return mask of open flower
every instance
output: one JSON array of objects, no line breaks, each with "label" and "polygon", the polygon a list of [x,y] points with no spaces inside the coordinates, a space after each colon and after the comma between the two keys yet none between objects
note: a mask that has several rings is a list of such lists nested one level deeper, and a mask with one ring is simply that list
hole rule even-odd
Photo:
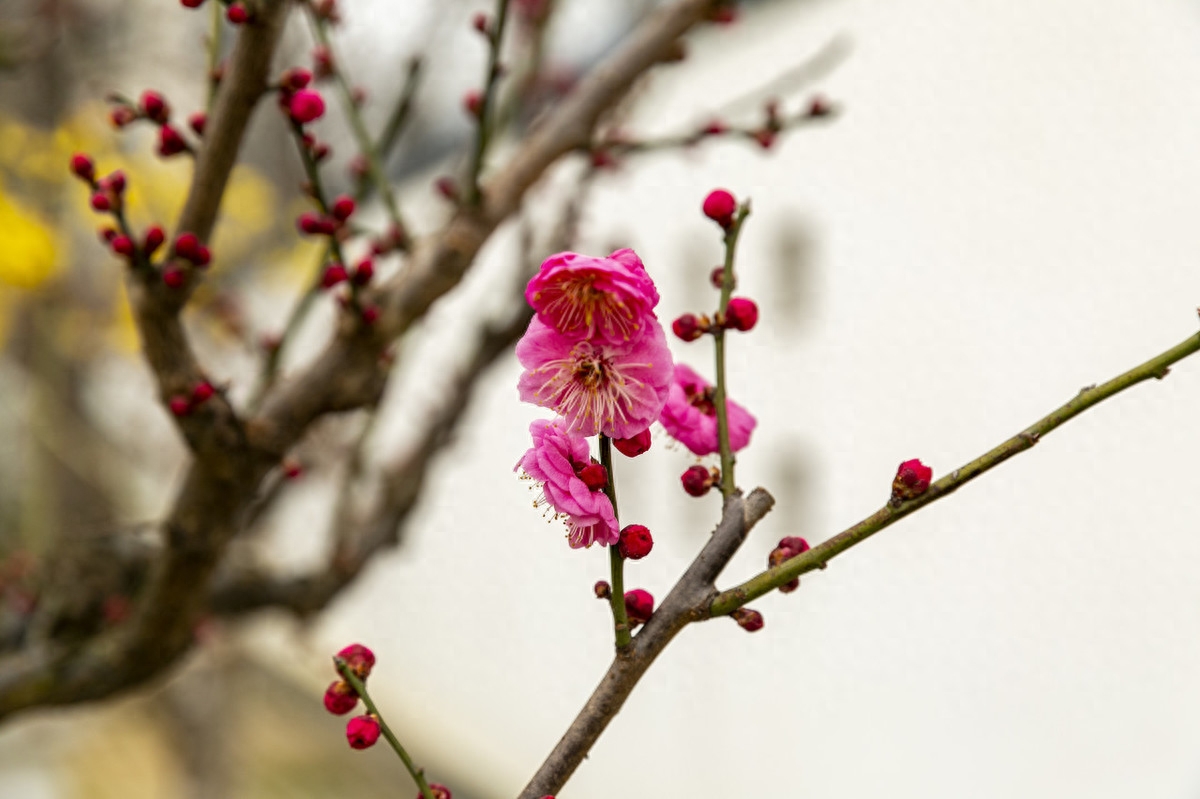
[{"label": "open flower", "polygon": [[568,542],[572,548],[587,547],[596,542],[604,546],[617,543],[619,539],[618,525],[610,499],[600,488],[592,489],[584,478],[592,464],[588,443],[584,438],[569,433],[560,419],[551,421],[540,419],[529,425],[534,444],[516,465],[532,478],[541,483],[545,502],[568,524]]},{"label": "open flower", "polygon": [[646,319],[654,317],[653,309],[660,298],[641,261],[631,249],[622,249],[607,257],[593,257],[570,252],[558,253],[547,258],[527,286],[525,296],[543,323],[574,339],[583,338],[601,342],[622,343],[639,337]]},{"label": "open flower", "polygon": [[581,436],[604,434],[614,438],[627,438],[642,432],[657,418],[666,401],[671,378],[671,357],[662,328],[652,315],[643,318],[641,336],[616,344],[567,337],[535,316],[515,350],[524,370],[518,384],[521,399],[553,410],[564,418],[567,432]]},{"label": "open flower", "polygon": [[[713,387],[686,365],[676,363],[667,401],[658,419],[669,434],[697,455],[703,455],[720,451]],[[756,425],[756,419],[741,406],[727,398],[726,403],[731,451],[738,451],[746,446]]]}]

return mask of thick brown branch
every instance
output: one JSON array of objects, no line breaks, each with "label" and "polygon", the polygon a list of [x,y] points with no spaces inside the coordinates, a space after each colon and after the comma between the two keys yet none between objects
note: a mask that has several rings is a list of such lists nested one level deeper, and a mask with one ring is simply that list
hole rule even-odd
[{"label": "thick brown branch", "polygon": [[760,487],[744,499],[736,493],[727,498],[721,522],[706,545],[629,647],[617,655],[601,682],[552,752],[520,794],[519,799],[537,799],[549,794],[557,794],[586,756],[609,723],[617,714],[643,674],[679,631],[689,623],[706,617],[705,609],[715,591],[713,583],[751,529],[773,507],[774,499]]}]

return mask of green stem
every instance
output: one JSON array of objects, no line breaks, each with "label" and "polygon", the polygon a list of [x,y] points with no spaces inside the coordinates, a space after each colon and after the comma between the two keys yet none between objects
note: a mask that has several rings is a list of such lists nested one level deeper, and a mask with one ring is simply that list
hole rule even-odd
[{"label": "green stem", "polygon": [[423,799],[435,799],[434,795],[426,781],[422,769],[418,768],[385,721],[366,689],[364,682],[357,677],[350,669],[345,661],[335,656],[334,664],[340,674],[355,691],[362,700],[369,713],[377,719],[382,734],[400,758],[421,792]]},{"label": "green stem", "polygon": [[1104,400],[1148,379],[1162,379],[1168,374],[1170,366],[1200,350],[1200,334],[1196,334],[1161,354],[1101,385],[1083,388],[1076,397],[993,449],[933,483],[925,493],[913,499],[896,504],[888,504],[870,516],[812,549],[786,561],[715,597],[709,608],[710,617],[725,615],[805,573],[825,566],[829,560],[910,514],[944,497],[1012,457],[1033,447],[1045,435]]},{"label": "green stem", "polygon": [[[623,652],[630,644],[632,639],[624,601],[623,572],[624,559],[621,555],[618,546],[614,544],[609,546],[611,590],[610,603],[613,617],[616,649]],[[615,474],[612,463],[612,440],[606,435],[600,434],[600,459],[608,477],[605,491],[613,506],[614,517],[619,518],[615,482]]]},{"label": "green stem", "polygon": [[[727,406],[727,386],[725,364],[725,329],[718,325],[714,333],[715,344],[716,378],[714,401],[716,411],[721,465],[721,492],[727,499],[736,489],[734,470],[736,459],[730,446]],[[741,205],[734,221],[725,234],[725,254],[719,307],[717,321],[724,319],[734,286],[734,263],[736,246],[742,225],[750,211],[748,202]]]},{"label": "green stem", "polygon": [[405,230],[394,195],[385,178],[379,149],[372,140],[359,109],[353,98],[353,92],[340,65],[340,61],[334,52],[328,34],[325,23],[317,19],[312,4],[307,4],[309,22],[315,39],[331,53],[334,66],[333,74],[345,112],[361,153],[366,160],[368,169],[368,176],[382,197],[391,223],[398,229]]},{"label": "green stem", "polygon": [[467,201],[471,205],[478,204],[481,198],[479,181],[488,144],[493,132],[493,121],[491,111],[495,103],[496,86],[500,75],[499,58],[507,18],[508,0],[497,0],[494,24],[489,35],[489,51],[484,91],[479,112],[477,135],[468,176]]}]

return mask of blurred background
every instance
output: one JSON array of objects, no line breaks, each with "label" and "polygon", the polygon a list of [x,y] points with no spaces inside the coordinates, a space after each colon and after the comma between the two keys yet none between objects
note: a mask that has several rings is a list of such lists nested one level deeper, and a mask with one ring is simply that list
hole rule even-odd
[{"label": "blurred background", "polygon": [[[779,97],[801,107],[816,88],[840,108],[836,121],[784,134],[769,150],[741,140],[628,158],[595,176],[578,221],[576,248],[593,254],[632,245],[660,284],[662,319],[713,306],[707,278],[722,249],[699,203],[717,185],[754,200],[740,250],[740,292],[760,302],[760,326],[732,340],[731,393],[760,420],[752,445],[739,457],[739,484],[770,488],[779,502],[726,571],[726,586],[759,571],[779,536],[824,540],[882,505],[898,462],[917,456],[944,475],[1074,396],[1191,335],[1200,298],[1200,8],[1190,2],[939,3],[932,0],[746,2],[735,25],[701,27],[688,39],[686,60],[657,70],[624,111],[621,128],[641,137],[691,130],[716,116],[746,125],[760,121],[764,86],[822,53],[837,53]],[[805,578],[800,592],[758,600],[767,628],[750,636],[726,619],[687,629],[652,669],[561,796],[1046,797],[1195,797],[1200,791],[1200,624],[1200,502],[1193,456],[1200,447],[1200,363],[1185,361],[1164,381],[1140,386],[1075,420],[1033,450]],[[303,622],[279,613],[203,629],[203,644],[171,678],[117,701],[21,715],[0,728],[0,795],[42,798],[379,796],[415,793],[389,751],[349,752],[340,723],[320,707],[332,653],[351,640],[370,644],[380,659],[371,679],[374,697],[426,772],[467,799],[514,796],[564,731],[607,667],[612,645],[608,607],[592,598],[592,582],[608,575],[604,550],[571,551],[512,471],[540,409],[518,404],[511,357],[485,379],[454,442],[442,453],[399,548],[377,559],[324,613]],[[101,563],[105,533],[139,530],[164,513],[184,464],[184,452],[141,361],[116,262],[97,241],[85,191],[67,174],[69,153],[83,149],[129,174],[136,222],[172,221],[186,189],[191,165],[152,157],[152,130],[111,131],[103,97],[159,88],[184,112],[204,102],[208,11],[134,0],[0,0],[0,578],[8,614],[21,612],[53,538],[77,537],[86,563]],[[261,114],[224,207],[213,248],[220,258],[189,319],[206,367],[241,400],[320,254],[293,233],[301,170],[274,114]],[[481,79],[484,52],[469,18],[488,4],[346,0],[336,43],[378,129],[414,55],[426,58],[415,117],[388,165],[416,234],[433,230],[449,211],[431,187],[472,135],[459,99]],[[626,570],[626,584],[663,596],[717,521],[719,500],[688,498],[677,485],[692,456],[658,434],[650,454],[617,465],[623,517],[655,531],[656,552]],[[412,437],[416,409],[439,403],[438,364],[514,258],[519,231],[502,229],[460,294],[437,305],[411,345],[367,456],[382,462]],[[313,431],[305,471],[247,549],[282,569],[319,562],[339,480],[318,458],[354,431],[352,418]],[[565,84],[611,47],[653,3],[564,0],[546,38],[545,72]],[[349,134],[337,113],[315,126],[336,153],[326,171],[335,191],[351,187]],[[324,340],[333,309],[317,309],[287,364],[302,362]],[[286,32],[281,64],[305,63],[312,43],[304,24]],[[673,341],[675,356],[711,374],[709,350]],[[552,179],[534,202],[559,203]],[[117,624],[128,609],[115,600],[105,619]]]}]

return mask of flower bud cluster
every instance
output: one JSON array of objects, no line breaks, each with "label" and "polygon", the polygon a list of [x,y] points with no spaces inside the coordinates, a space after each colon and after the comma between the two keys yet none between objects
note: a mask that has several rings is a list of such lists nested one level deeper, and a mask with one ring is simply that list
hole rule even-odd
[{"label": "flower bud cluster", "polygon": [[[365,684],[375,664],[375,655],[370,649],[360,644],[352,644],[339,651],[335,657],[335,664],[345,669]],[[347,724],[346,735],[349,745],[355,749],[365,749],[374,745],[382,733],[379,718],[370,712],[350,719]],[[327,711],[336,715],[343,715],[355,709],[359,700],[358,693],[346,679],[338,679],[329,685],[325,692],[323,702]]]},{"label": "flower bud cluster", "polygon": [[[110,120],[115,127],[122,128],[138,120],[144,119],[156,125],[159,130],[157,149],[158,154],[163,157],[169,157],[185,153],[194,154],[194,150],[177,127],[171,124],[171,108],[163,94],[153,90],[145,90],[135,105],[121,98],[114,98],[114,105],[110,113]],[[203,129],[203,113],[197,118],[197,113],[189,117],[189,123],[198,135]],[[199,131],[197,127],[195,121],[199,121]]]},{"label": "flower bud cluster", "polygon": [[209,381],[205,380],[194,385],[188,394],[178,394],[171,396],[168,400],[168,408],[174,417],[180,418],[188,416],[211,399],[217,393],[215,388]]},{"label": "flower bud cluster", "polygon": [[277,84],[279,106],[292,122],[299,127],[308,124],[323,116],[325,109],[325,101],[318,91],[307,88],[313,79],[313,72],[299,67],[294,67],[285,71]]}]

